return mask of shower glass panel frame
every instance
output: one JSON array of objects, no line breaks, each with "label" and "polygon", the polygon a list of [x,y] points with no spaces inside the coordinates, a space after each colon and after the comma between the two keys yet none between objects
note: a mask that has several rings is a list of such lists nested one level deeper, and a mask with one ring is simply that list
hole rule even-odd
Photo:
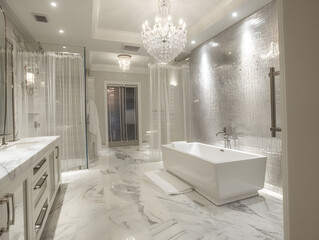
[{"label": "shower glass panel frame", "polygon": [[108,115],[107,119],[108,123],[108,139],[110,147],[120,146],[137,145],[139,144],[138,123],[138,86],[134,85],[113,85],[107,85],[107,107]]},{"label": "shower glass panel frame", "polygon": [[13,51],[13,45],[7,38],[6,47],[6,66],[7,96],[6,95],[7,99],[6,130],[5,131],[6,135],[5,137],[7,142],[16,140],[15,116],[15,108],[14,87],[14,75],[13,68],[14,70]]}]

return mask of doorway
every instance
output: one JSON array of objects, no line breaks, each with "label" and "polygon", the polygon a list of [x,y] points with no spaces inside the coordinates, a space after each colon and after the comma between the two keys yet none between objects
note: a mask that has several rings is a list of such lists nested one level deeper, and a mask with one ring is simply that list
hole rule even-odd
[{"label": "doorway", "polygon": [[107,85],[107,111],[108,115],[107,119],[108,123],[108,138],[109,146],[112,147],[120,146],[137,145],[139,144],[138,113],[138,85]]}]

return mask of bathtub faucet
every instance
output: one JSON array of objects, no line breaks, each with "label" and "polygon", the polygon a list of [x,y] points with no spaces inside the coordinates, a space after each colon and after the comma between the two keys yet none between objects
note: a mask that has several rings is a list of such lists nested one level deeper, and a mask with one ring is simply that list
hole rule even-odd
[{"label": "bathtub faucet", "polygon": [[224,140],[224,147],[227,148],[231,148],[231,145],[229,137],[231,136],[231,132],[229,133],[227,133],[226,128],[225,126],[223,129],[223,131],[219,132],[217,132],[216,136],[220,135],[218,134],[223,134]]}]

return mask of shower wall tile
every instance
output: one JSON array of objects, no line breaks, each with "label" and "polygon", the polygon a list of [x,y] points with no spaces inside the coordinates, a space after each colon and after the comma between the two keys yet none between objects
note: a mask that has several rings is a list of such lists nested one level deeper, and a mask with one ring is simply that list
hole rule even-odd
[{"label": "shower wall tile", "polygon": [[[281,193],[282,178],[281,173],[281,161],[282,157],[281,146],[281,134],[279,133],[276,138],[271,138],[270,125],[270,86],[268,74],[271,66],[279,71],[278,24],[276,9],[276,2],[274,1],[254,14],[214,37],[194,50],[191,55],[191,78],[190,82],[191,110],[191,140],[222,146],[224,145],[222,135],[216,136],[217,132],[221,131],[223,127],[232,132],[232,148],[259,154],[267,155],[266,187],[274,191]],[[277,78],[276,91],[277,100],[276,104],[278,110],[280,105],[279,98],[280,91],[278,83],[281,79]],[[280,112],[277,110],[277,122],[280,126]]]}]

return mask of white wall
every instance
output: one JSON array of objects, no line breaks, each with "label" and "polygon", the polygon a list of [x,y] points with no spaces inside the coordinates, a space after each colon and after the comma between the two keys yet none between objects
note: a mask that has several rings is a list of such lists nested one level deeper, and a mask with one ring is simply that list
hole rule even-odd
[{"label": "white wall", "polygon": [[319,60],[319,0],[279,0],[280,7],[279,10],[280,24],[281,66],[281,73],[283,81],[284,96],[283,98],[286,102],[286,123],[284,130],[286,134],[287,140],[283,150],[284,156],[287,160],[285,165],[288,175],[285,179],[284,184],[284,198],[288,199],[288,203],[285,207],[285,239],[294,240],[319,240],[319,144]]},{"label": "white wall", "polygon": [[123,82],[137,82],[141,83],[141,99],[138,100],[142,102],[142,141],[146,141],[145,136],[145,132],[149,130],[149,76],[150,75],[146,74],[126,73],[116,72],[91,71],[89,75],[90,77],[94,77],[95,85],[95,100],[97,107],[99,116],[101,133],[102,141],[102,145],[106,144],[105,123],[105,101],[104,82],[112,82],[116,81]]}]

